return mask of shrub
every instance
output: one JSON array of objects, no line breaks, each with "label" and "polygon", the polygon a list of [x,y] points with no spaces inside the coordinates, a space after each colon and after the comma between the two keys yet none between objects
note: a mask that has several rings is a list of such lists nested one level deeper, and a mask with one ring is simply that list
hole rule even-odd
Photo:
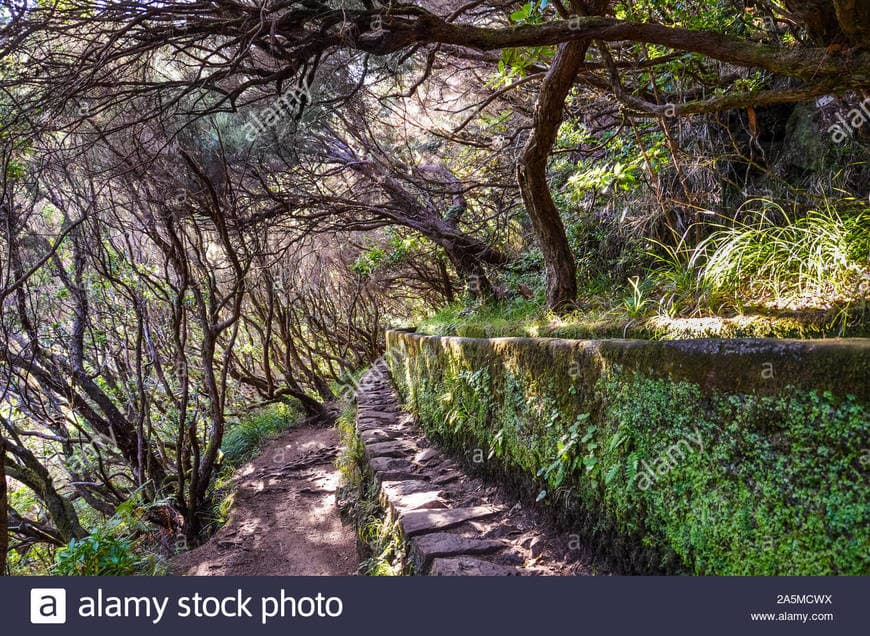
[{"label": "shrub", "polygon": [[114,537],[103,528],[83,538],[71,540],[67,547],[58,552],[54,574],[65,576],[128,576],[136,573],[140,564],[140,559],[134,554],[132,542],[125,538]]},{"label": "shrub", "polygon": [[148,508],[166,505],[166,501],[151,502],[146,507],[141,504],[141,492],[137,491],[128,499],[120,504],[112,517],[98,525],[88,536],[80,539],[72,539],[67,546],[56,553],[55,574],[69,576],[124,576],[136,574],[154,575],[162,573],[165,565],[161,558],[147,549],[148,534],[152,529],[146,518]]}]

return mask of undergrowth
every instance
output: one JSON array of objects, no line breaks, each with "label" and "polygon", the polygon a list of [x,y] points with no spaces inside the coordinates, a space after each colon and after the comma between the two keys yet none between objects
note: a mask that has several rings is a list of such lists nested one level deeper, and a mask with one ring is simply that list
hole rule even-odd
[{"label": "undergrowth", "polygon": [[148,509],[164,506],[167,502],[151,502],[147,506],[142,504],[138,490],[133,496],[116,507],[115,515],[100,523],[85,537],[71,540],[65,547],[56,552],[56,561],[50,573],[62,576],[120,576],[139,575],[154,576],[167,574],[168,568],[165,556],[153,540],[153,528],[147,521]]},{"label": "undergrowth", "polygon": [[776,337],[807,338],[870,335],[870,209],[865,202],[847,197],[819,200],[815,209],[789,213],[780,202],[753,198],[731,216],[693,226],[670,241],[648,240],[644,255],[639,255],[636,241],[621,251],[608,243],[601,246],[609,258],[588,256],[598,235],[591,228],[584,228],[583,257],[578,259],[579,306],[575,311],[556,315],[546,309],[543,293],[543,280],[533,254],[521,256],[504,277],[500,297],[475,306],[460,300],[433,313],[418,326],[420,333],[477,337],[544,336],[575,338],[625,337],[675,339],[702,337]]}]

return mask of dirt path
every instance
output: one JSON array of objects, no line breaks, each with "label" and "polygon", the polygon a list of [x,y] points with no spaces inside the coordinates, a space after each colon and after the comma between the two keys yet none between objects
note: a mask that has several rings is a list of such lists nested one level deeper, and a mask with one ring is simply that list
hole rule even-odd
[{"label": "dirt path", "polygon": [[172,571],[178,575],[351,575],[357,571],[356,537],[353,528],[342,524],[335,503],[335,491],[340,477],[333,464],[338,447],[338,433],[333,429],[303,427],[290,432],[272,442],[259,456],[239,469],[234,478],[237,489],[229,521],[205,544],[172,560]]}]

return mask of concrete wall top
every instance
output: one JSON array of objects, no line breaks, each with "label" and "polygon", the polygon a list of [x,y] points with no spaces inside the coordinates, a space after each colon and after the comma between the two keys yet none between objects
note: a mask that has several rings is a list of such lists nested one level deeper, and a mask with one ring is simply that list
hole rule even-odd
[{"label": "concrete wall top", "polygon": [[862,338],[810,340],[755,339],[632,340],[614,339],[594,340],[577,340],[517,337],[488,339],[422,335],[407,331],[390,330],[387,334],[387,351],[410,345],[453,350],[474,357],[498,356],[518,364],[540,367],[542,372],[567,373],[566,365],[581,366],[593,364],[602,369],[615,365],[653,377],[668,377],[677,381],[695,382],[707,389],[738,393],[775,394],[788,385],[808,390],[827,391],[839,396],[852,395],[862,401],[870,401],[870,339]]}]

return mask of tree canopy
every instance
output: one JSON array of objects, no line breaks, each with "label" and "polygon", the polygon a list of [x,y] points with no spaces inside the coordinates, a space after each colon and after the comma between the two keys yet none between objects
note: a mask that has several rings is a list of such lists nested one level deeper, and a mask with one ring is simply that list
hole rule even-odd
[{"label": "tree canopy", "polygon": [[4,2],[0,11],[0,301],[0,465],[15,486],[0,501],[17,564],[34,564],[135,500],[145,523],[194,545],[208,532],[226,432],[257,410],[288,403],[312,420],[329,421],[354,373],[379,358],[386,326],[419,321],[447,305],[457,321],[477,312],[534,313],[551,325],[584,311],[619,312],[628,321],[721,315],[750,308],[818,312],[845,331],[867,323],[855,309],[867,297],[867,138],[870,126],[870,4],[853,0],[558,0],[381,2],[377,0],[41,0]]}]

